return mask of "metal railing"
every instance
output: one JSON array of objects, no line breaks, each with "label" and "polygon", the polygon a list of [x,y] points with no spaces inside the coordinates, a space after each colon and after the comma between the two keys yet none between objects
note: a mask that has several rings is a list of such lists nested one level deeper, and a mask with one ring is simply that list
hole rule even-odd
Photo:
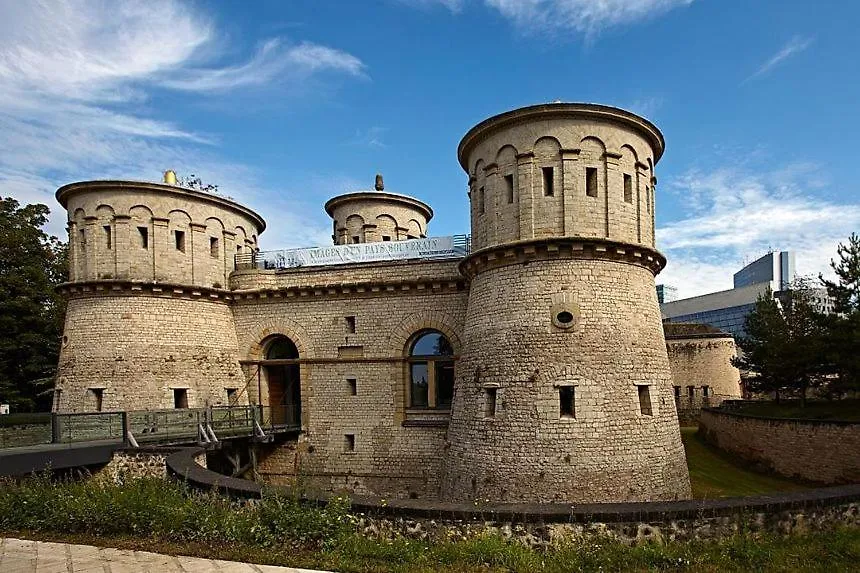
[{"label": "metal railing", "polygon": [[268,270],[285,269],[312,266],[326,266],[353,263],[387,261],[459,259],[469,254],[471,250],[471,235],[456,235],[443,237],[338,245],[326,247],[315,247],[241,253],[235,254],[235,270],[261,269]]},{"label": "metal railing", "polygon": [[211,443],[213,436],[218,439],[259,436],[259,429],[266,433],[289,431],[297,431],[301,428],[299,405],[277,406],[244,405],[186,409],[69,413],[13,414],[0,416],[0,449],[47,444],[67,444],[111,440],[150,445],[155,444],[174,444],[198,442]]}]

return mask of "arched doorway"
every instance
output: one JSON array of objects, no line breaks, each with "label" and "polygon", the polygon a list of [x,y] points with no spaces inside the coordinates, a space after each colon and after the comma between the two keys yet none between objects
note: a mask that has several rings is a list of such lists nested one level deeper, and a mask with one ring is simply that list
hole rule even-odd
[{"label": "arched doorway", "polygon": [[271,338],[265,345],[265,358],[262,364],[266,377],[268,393],[268,404],[271,408],[271,420],[274,425],[300,426],[301,404],[300,365],[298,364],[299,354],[297,347],[293,341],[284,335],[278,335]]}]

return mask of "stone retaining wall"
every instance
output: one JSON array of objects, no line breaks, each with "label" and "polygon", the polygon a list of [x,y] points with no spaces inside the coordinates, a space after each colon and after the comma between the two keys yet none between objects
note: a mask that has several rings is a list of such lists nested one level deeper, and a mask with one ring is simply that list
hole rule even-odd
[{"label": "stone retaining wall", "polygon": [[767,418],[714,409],[702,409],[699,430],[705,440],[717,447],[756,465],[762,469],[790,477],[826,484],[844,484],[860,482],[860,423],[854,422]]}]

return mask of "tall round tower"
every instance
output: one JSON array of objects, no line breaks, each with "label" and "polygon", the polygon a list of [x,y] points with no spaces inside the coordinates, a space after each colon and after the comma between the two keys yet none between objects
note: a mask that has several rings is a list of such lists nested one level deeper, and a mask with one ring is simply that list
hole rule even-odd
[{"label": "tall round tower", "polygon": [[227,404],[230,396],[248,401],[241,391],[245,383],[237,357],[236,331],[230,309],[227,282],[236,253],[257,249],[257,235],[266,228],[261,216],[229,199],[174,185],[123,181],[94,181],[69,184],[58,189],[56,196],[69,215],[70,278],[59,290],[69,299],[58,371],[56,409],[60,411],[135,410]]},{"label": "tall round tower", "polygon": [[473,251],[459,267],[472,280],[448,436],[449,444],[441,492],[444,499],[531,502],[593,502],[663,500],[689,497],[690,486],[678,422],[654,279],[666,261],[654,248],[654,168],[664,149],[663,136],[653,124],[631,113],[602,105],[557,103],[522,108],[487,119],[469,131],[459,145],[458,157],[469,178]]}]

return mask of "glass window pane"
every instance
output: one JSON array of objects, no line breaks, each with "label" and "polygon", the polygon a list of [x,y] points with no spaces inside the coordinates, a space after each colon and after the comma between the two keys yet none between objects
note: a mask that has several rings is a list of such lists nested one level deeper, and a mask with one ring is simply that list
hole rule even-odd
[{"label": "glass window pane", "polygon": [[410,391],[411,397],[410,407],[428,407],[428,367],[427,363],[414,363],[410,365],[411,373],[411,389]]},{"label": "glass window pane", "polygon": [[427,331],[418,338],[412,346],[411,355],[416,356],[449,356],[453,355],[453,350],[447,338],[437,331]]},{"label": "glass window pane", "polygon": [[454,381],[454,366],[453,362],[447,362],[439,361],[435,363],[436,389],[436,408],[450,409],[453,397]]}]

